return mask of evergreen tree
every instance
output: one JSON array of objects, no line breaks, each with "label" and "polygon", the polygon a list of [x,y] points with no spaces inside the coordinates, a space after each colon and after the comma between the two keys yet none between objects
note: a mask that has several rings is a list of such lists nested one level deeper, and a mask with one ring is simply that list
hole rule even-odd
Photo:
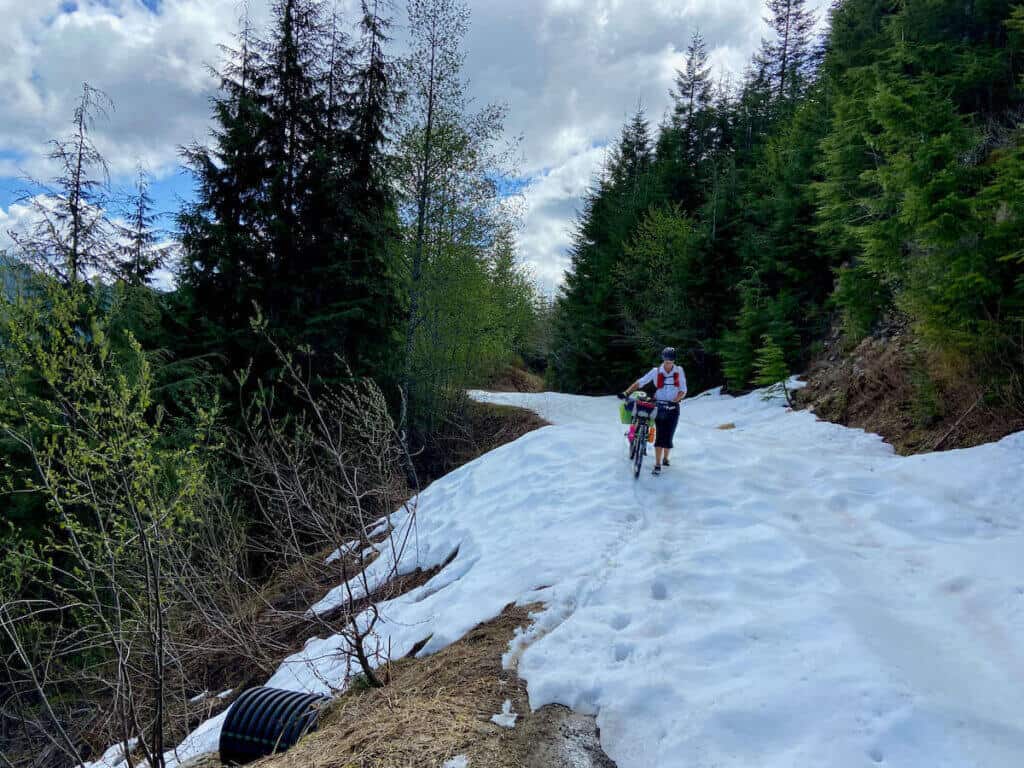
[{"label": "evergreen tree", "polygon": [[195,316],[187,323],[193,330],[184,346],[187,355],[216,351],[233,367],[242,367],[253,357],[257,343],[250,332],[249,323],[255,304],[265,304],[265,287],[271,282],[269,233],[266,223],[265,190],[270,166],[263,139],[266,124],[265,67],[258,42],[246,16],[235,49],[226,49],[227,59],[221,69],[220,91],[213,103],[212,145],[194,144],[183,153],[197,183],[196,201],[179,212],[179,224],[183,251],[179,279],[187,310]]},{"label": "evergreen tree", "polygon": [[309,346],[321,354],[317,369],[323,376],[394,372],[394,355],[389,354],[400,319],[396,212],[384,162],[392,111],[391,68],[383,52],[387,22],[373,5],[363,5],[359,45],[352,46],[337,14],[328,15],[316,0],[280,0],[274,4],[271,34],[261,41],[247,25],[223,72],[221,94],[215,104],[214,146],[194,146],[186,156],[200,184],[199,200],[180,217],[186,258],[181,282],[210,335],[202,345],[227,352],[231,363],[240,367],[257,358],[257,370],[276,364],[250,326],[250,317],[259,310],[284,344]]},{"label": "evergreen tree", "polygon": [[571,254],[571,263],[561,295],[556,303],[552,362],[549,373],[553,384],[567,391],[594,393],[620,387],[650,350],[636,349],[622,311],[620,289],[615,280],[623,260],[624,248],[641,217],[656,197],[657,191],[652,172],[652,154],[648,125],[642,111],[638,111],[624,127],[617,146],[610,154],[605,172],[585,201],[585,208],[577,222]]},{"label": "evergreen tree", "polygon": [[766,397],[770,396],[780,389],[784,394],[787,404],[792,406],[792,400],[786,383],[789,373],[782,348],[769,336],[765,334],[762,338],[757,354],[756,368],[757,372],[756,380],[757,384],[768,389]]},{"label": "evergreen tree", "polygon": [[131,287],[142,287],[148,285],[155,271],[164,264],[166,255],[158,245],[158,234],[154,229],[156,217],[153,211],[153,202],[150,192],[150,179],[144,170],[138,169],[133,195],[129,201],[125,225],[122,229],[122,237],[126,242],[121,246],[115,265],[115,274]]},{"label": "evergreen tree", "polygon": [[697,30],[688,45],[684,69],[677,72],[674,98],[672,127],[680,132],[682,154],[685,162],[694,167],[698,166],[704,159],[711,146],[709,135],[713,117],[712,101],[713,91],[707,49],[703,36]]},{"label": "evergreen tree", "polygon": [[816,21],[814,12],[806,7],[806,0],[767,0],[767,21],[774,34],[774,39],[764,40],[757,60],[764,66],[765,76],[773,98],[780,104],[791,106],[802,94],[811,77],[814,67],[814,53],[813,34]]},{"label": "evergreen tree", "polygon": [[[403,304],[401,278],[401,232],[387,155],[391,134],[396,122],[395,104],[396,76],[395,67],[384,54],[390,20],[383,15],[381,0],[362,0],[359,43],[345,115],[348,126],[343,154],[346,169],[344,205],[350,234],[342,240],[344,251],[342,258],[349,268],[344,276],[340,298],[335,305],[343,313],[351,313],[348,338],[344,353],[359,369],[376,371],[388,377],[398,374],[394,353],[402,322]],[[366,345],[364,339],[377,337],[382,343]]]},{"label": "evergreen tree", "polygon": [[675,87],[672,93],[673,105],[668,123],[663,126],[656,144],[659,183],[671,199],[679,204],[687,211],[694,211],[704,200],[709,179],[714,176],[712,154],[716,147],[717,114],[714,103],[715,98],[705,41],[698,30],[693,36],[687,48],[684,68],[677,71]]}]

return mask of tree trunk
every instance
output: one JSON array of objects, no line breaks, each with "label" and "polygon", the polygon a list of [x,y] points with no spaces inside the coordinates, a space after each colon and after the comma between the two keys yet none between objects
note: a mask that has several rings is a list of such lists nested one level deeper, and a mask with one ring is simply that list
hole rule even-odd
[{"label": "tree trunk", "polygon": [[403,399],[399,429],[407,456],[411,454],[409,442],[410,408],[410,395],[415,334],[420,321],[420,283],[422,278],[424,245],[426,231],[427,209],[431,193],[430,182],[435,94],[436,38],[432,42],[428,83],[427,108],[422,159],[420,166],[420,186],[417,202],[417,227],[411,267],[410,302],[408,323],[406,330],[404,370],[401,387]]}]

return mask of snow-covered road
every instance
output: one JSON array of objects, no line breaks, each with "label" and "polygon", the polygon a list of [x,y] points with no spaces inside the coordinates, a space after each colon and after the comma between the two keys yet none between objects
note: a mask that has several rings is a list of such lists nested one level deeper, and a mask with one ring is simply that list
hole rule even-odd
[{"label": "snow-covered road", "polygon": [[[507,658],[527,681],[532,707],[558,702],[597,716],[604,748],[621,768],[784,768],[941,767],[1020,768],[1024,758],[1024,433],[975,449],[908,458],[897,457],[878,437],[815,420],[753,395],[736,399],[711,393],[684,403],[671,467],[659,478],[632,479],[614,398],[476,393],[480,399],[532,408],[553,423],[475,461],[433,484],[419,497],[418,554],[404,569],[439,564],[457,547],[458,557],[429,583],[385,606],[386,626],[396,656],[431,634],[423,653],[437,651],[513,601],[547,604],[530,632],[514,641]],[[268,682],[272,686],[323,690],[346,674],[337,639],[313,640]],[[208,750],[220,724],[212,722],[184,752]]]}]

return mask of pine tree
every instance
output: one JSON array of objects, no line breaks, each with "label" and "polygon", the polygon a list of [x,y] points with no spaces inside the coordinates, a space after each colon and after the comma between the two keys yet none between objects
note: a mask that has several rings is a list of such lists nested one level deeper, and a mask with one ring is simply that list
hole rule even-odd
[{"label": "pine tree", "polygon": [[[381,0],[362,0],[359,45],[354,57],[356,61],[344,112],[347,128],[342,154],[346,175],[343,201],[349,233],[341,242],[340,258],[347,267],[343,286],[334,307],[349,316],[349,333],[344,353],[358,370],[374,370],[387,377],[397,375],[398,369],[393,351],[402,322],[401,237],[396,201],[390,177],[387,153],[396,120],[396,70],[384,53],[390,20],[383,15]],[[366,345],[365,338],[379,338],[386,343]]]},{"label": "pine tree", "polygon": [[571,254],[571,264],[555,310],[552,370],[550,374],[552,383],[568,391],[596,393],[619,387],[654,350],[637,348],[622,312],[621,289],[616,280],[620,268],[629,268],[624,259],[624,248],[644,213],[656,199],[658,192],[654,182],[649,129],[642,110],[638,110],[624,126],[618,143],[609,156],[607,168],[586,199],[584,210],[577,222]]},{"label": "pine tree", "polygon": [[197,183],[196,202],[184,207],[178,217],[183,253],[179,277],[182,295],[193,317],[188,323],[194,330],[182,343],[184,356],[215,352],[224,357],[231,368],[244,367],[253,357],[258,345],[252,335],[249,321],[256,305],[266,305],[266,289],[273,280],[266,194],[271,167],[264,138],[267,129],[266,64],[261,53],[261,45],[246,15],[234,49],[225,49],[226,60],[220,70],[220,91],[213,103],[212,145],[193,144],[184,151],[184,158]]},{"label": "pine tree", "polygon": [[126,219],[127,224],[122,229],[122,237],[126,242],[121,246],[115,267],[115,274],[131,287],[140,287],[148,285],[155,271],[165,263],[166,255],[157,243],[158,234],[154,229],[156,217],[153,211],[153,200],[150,194],[150,178],[144,170],[138,169],[134,190],[129,203]]},{"label": "pine tree", "polygon": [[713,117],[712,107],[713,91],[708,55],[705,40],[698,30],[693,36],[687,48],[684,68],[676,72],[676,85],[673,94],[672,127],[680,133],[682,158],[684,163],[695,169],[704,160],[711,143],[709,135]]},{"label": "pine tree", "polygon": [[759,59],[765,66],[767,79],[773,98],[780,103],[791,105],[801,96],[810,78],[814,64],[813,34],[816,21],[814,12],[806,7],[806,0],[767,0],[767,22],[774,33],[774,39],[763,41]]},{"label": "pine tree", "polygon": [[769,397],[781,389],[788,405],[792,408],[792,399],[786,383],[789,373],[782,348],[768,335],[763,335],[761,341],[761,345],[757,352],[756,367],[756,384],[768,388],[765,397]]}]

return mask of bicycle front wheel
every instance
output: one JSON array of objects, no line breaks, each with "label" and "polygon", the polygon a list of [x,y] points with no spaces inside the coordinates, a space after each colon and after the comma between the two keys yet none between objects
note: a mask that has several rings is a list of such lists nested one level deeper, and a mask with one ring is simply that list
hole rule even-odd
[{"label": "bicycle front wheel", "polygon": [[635,439],[637,444],[635,449],[634,464],[634,478],[638,478],[640,474],[644,457],[646,450],[648,427],[644,426],[638,428]]}]

